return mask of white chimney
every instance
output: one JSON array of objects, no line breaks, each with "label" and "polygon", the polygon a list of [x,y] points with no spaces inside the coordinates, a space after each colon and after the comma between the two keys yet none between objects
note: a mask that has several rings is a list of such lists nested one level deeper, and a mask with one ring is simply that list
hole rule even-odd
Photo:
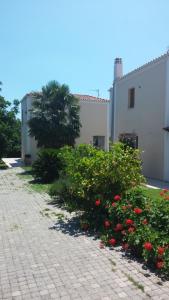
[{"label": "white chimney", "polygon": [[122,77],[123,75],[123,68],[122,59],[120,58],[115,58],[114,65],[114,80],[116,80]]}]

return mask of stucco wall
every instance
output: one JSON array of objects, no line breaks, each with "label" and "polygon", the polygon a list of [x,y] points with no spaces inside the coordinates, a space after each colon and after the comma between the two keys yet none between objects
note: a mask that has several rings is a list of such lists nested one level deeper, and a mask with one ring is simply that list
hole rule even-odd
[{"label": "stucco wall", "polygon": [[36,159],[37,153],[38,152],[37,143],[34,138],[29,135],[29,128],[27,123],[31,116],[31,110],[30,112],[32,105],[32,97],[28,95],[29,96],[24,97],[21,103],[22,119],[21,137],[22,145],[22,158],[24,161],[25,155],[26,154],[30,154],[33,161]]},{"label": "stucco wall", "polygon": [[[90,102],[80,101],[80,118],[82,126],[80,133],[80,138],[76,139],[76,144],[85,143],[89,144],[93,142],[93,136],[105,136],[105,149],[108,150],[109,140],[109,120],[108,116],[109,110],[109,102],[102,103],[94,102]],[[29,132],[29,128],[26,122],[31,118],[31,113],[30,111],[32,103],[32,99],[29,95],[22,99],[22,104],[21,104],[23,112],[22,133],[22,158],[24,159],[25,154],[31,154],[32,160],[33,161],[36,159],[38,150],[37,148],[37,144],[34,138],[30,137]]]},{"label": "stucco wall", "polygon": [[84,143],[88,144],[92,144],[93,142],[93,136],[105,136],[105,150],[108,150],[109,132],[109,116],[108,118],[109,111],[108,102],[102,103],[94,102],[80,101],[80,118],[82,126],[80,132],[80,137],[76,140],[76,144]]},{"label": "stucco wall", "polygon": [[[120,133],[136,133],[138,136],[138,145],[142,152],[143,166],[143,172],[146,176],[159,179],[164,179],[164,132],[162,128],[164,127],[165,94],[166,61],[166,57],[159,61],[151,64],[117,81],[115,85],[115,140],[117,140]],[[128,89],[135,87],[135,106],[132,110],[128,108]]]}]

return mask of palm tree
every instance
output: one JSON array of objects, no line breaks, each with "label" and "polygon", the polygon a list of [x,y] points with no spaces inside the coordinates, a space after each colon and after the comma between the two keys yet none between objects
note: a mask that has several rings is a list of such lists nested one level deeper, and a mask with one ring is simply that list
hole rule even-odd
[{"label": "palm tree", "polygon": [[70,93],[68,86],[64,84],[62,85],[55,81],[50,81],[46,86],[42,87],[42,93],[33,93],[33,98],[32,117],[29,122],[30,131],[30,135],[35,137],[38,143],[38,147],[53,148],[59,148],[65,145],[69,145],[73,146],[75,143],[75,139],[79,137],[80,131],[79,100],[75,96]]}]

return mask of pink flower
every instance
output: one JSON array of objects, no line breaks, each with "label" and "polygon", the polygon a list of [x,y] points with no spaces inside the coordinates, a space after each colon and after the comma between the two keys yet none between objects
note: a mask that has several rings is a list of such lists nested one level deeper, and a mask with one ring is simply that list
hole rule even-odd
[{"label": "pink flower", "polygon": [[127,243],[123,243],[122,246],[123,250],[126,250],[124,251],[128,250],[129,246],[129,244]]},{"label": "pink flower", "polygon": [[129,227],[128,230],[129,233],[133,233],[135,230],[135,228],[133,227]]},{"label": "pink flower", "polygon": [[157,249],[159,255],[163,255],[165,251],[165,248],[164,247],[160,247],[160,245]]},{"label": "pink flower", "polygon": [[164,266],[164,262],[162,261],[158,261],[156,264],[156,268],[159,269],[163,268]]},{"label": "pink flower", "polygon": [[121,199],[120,195],[115,195],[114,198],[115,201],[120,201]]},{"label": "pink flower", "polygon": [[114,201],[112,204],[113,207],[116,207],[116,203]]},{"label": "pink flower", "polygon": [[105,228],[109,228],[111,224],[108,220],[105,220],[104,223]]},{"label": "pink flower", "polygon": [[123,230],[123,225],[119,223],[118,223],[115,228],[115,231],[119,231]]}]

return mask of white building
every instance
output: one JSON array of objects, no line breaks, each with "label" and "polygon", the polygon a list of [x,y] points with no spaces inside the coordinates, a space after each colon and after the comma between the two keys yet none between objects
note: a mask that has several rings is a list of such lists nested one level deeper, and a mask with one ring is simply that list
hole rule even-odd
[{"label": "white building", "polygon": [[138,143],[138,148],[142,150],[143,170],[144,176],[169,181],[169,54],[167,53],[158,58],[153,60],[133,71],[123,76],[122,60],[119,58],[115,59],[114,72],[114,80],[113,85],[110,89],[111,125],[111,136],[114,141],[118,141],[120,134],[126,134],[135,136]]},{"label": "white building", "polygon": [[[79,99],[80,109],[80,119],[82,126],[80,130],[80,137],[76,140],[76,144],[82,143],[91,144],[97,146],[106,150],[108,150],[109,144],[109,100],[95,97],[87,95],[80,95],[76,94],[75,96]],[[29,129],[28,122],[31,117],[31,112],[33,97],[33,93],[29,93],[24,96],[21,102],[22,116],[22,159],[24,160],[26,156],[31,156],[31,161],[34,161],[36,158],[38,149],[37,148],[36,140],[29,135]]]}]

